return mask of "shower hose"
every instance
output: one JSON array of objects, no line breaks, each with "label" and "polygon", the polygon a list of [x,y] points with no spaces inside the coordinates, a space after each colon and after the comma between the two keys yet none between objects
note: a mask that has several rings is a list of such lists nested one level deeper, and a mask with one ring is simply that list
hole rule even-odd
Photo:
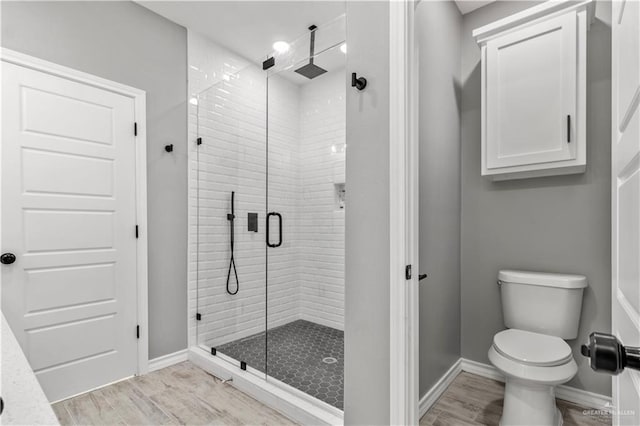
[{"label": "shower hose", "polygon": [[[227,219],[230,223],[230,244],[231,254],[226,285],[226,290],[228,294],[233,295],[237,294],[239,290],[239,285],[238,276],[235,263],[234,256],[234,223],[235,215],[234,206],[235,192],[231,192],[231,213],[227,215]],[[232,268],[235,276],[236,284],[235,291],[231,291],[230,284],[231,278],[231,274]]]}]

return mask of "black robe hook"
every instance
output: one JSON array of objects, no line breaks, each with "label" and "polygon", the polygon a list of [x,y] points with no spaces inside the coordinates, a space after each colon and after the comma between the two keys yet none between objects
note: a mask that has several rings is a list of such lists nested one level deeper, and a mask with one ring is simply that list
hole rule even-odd
[{"label": "black robe hook", "polygon": [[362,77],[357,77],[356,73],[352,73],[351,85],[352,87],[356,87],[359,91],[361,91],[367,86],[367,82],[366,78]]}]

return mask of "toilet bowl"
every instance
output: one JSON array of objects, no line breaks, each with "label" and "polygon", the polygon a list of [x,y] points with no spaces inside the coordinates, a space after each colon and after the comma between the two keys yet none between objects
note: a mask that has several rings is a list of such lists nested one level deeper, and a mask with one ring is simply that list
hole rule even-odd
[{"label": "toilet bowl", "polygon": [[555,386],[568,382],[577,372],[577,366],[568,344],[558,337],[514,329],[509,329],[496,334],[489,352],[489,360],[505,377],[505,390],[503,410],[500,425],[562,425],[563,421],[555,402]]},{"label": "toilet bowl", "polygon": [[587,286],[586,278],[580,275],[556,274],[524,271],[502,270],[498,275],[505,324],[509,329],[496,333],[488,354],[490,362],[505,376],[505,391],[502,417],[500,421],[501,426],[520,425],[553,426],[562,425],[563,418],[555,403],[555,386],[568,382],[577,372],[577,366],[570,347],[564,339],[573,339],[577,337],[584,288]]}]

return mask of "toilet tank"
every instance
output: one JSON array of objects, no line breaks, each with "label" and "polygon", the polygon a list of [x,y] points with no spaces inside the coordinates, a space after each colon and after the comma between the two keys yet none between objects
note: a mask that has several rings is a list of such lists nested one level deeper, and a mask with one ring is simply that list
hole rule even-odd
[{"label": "toilet tank", "polygon": [[577,337],[582,305],[583,292],[587,285],[586,277],[581,275],[561,274],[508,270],[500,270],[498,277],[498,282],[500,286],[504,321],[507,328],[520,329],[559,337],[563,339],[573,339]]}]

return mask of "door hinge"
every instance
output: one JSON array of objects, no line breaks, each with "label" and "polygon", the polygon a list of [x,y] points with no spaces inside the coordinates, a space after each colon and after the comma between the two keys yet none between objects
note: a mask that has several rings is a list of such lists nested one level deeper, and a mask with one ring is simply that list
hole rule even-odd
[{"label": "door hinge", "polygon": [[412,265],[406,265],[405,270],[405,278],[406,280],[410,280],[412,277]]},{"label": "door hinge", "polygon": [[139,237],[139,227],[137,224],[135,227],[135,238],[138,239]]},{"label": "door hinge", "polygon": [[201,145],[202,143],[202,138],[200,137],[198,137],[196,143],[198,144],[196,145]]},{"label": "door hinge", "polygon": [[138,340],[140,337],[140,327],[138,324],[136,327],[136,336]]},{"label": "door hinge", "polygon": [[202,317],[200,313],[196,313],[196,320],[200,321]]},{"label": "door hinge", "polygon": [[137,131],[137,122],[134,122],[134,136],[137,136],[138,132]]}]

